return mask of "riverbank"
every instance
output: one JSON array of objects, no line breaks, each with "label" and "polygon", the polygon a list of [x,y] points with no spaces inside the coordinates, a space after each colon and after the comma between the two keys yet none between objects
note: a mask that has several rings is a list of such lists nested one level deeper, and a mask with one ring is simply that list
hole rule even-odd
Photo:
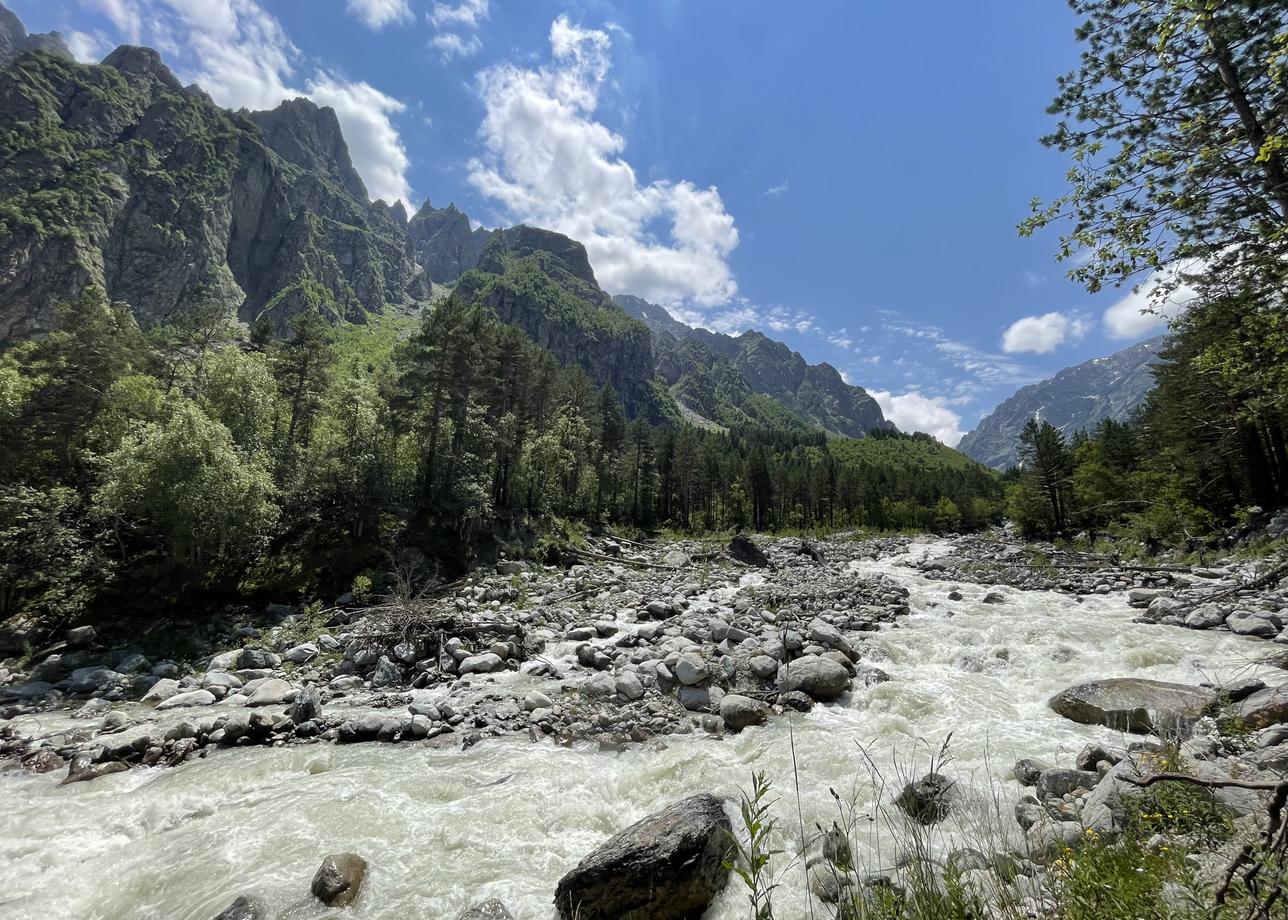
[{"label": "riverbank", "polygon": [[[918,567],[953,550],[946,541],[835,541],[817,546],[824,561],[799,553],[799,540],[765,544],[772,569],[697,557],[709,547],[618,547],[621,557],[592,561],[583,568],[506,571],[458,586],[440,602],[454,614],[522,624],[522,648],[483,651],[481,635],[466,649],[442,650],[458,663],[489,653],[507,663],[501,670],[442,676],[384,653],[404,681],[425,686],[370,686],[381,656],[363,665],[345,635],[361,621],[325,627],[341,648],[297,665],[284,659],[301,637],[285,622],[245,642],[283,660],[266,668],[209,668],[168,678],[203,688],[212,673],[238,679],[218,700],[189,710],[113,702],[116,718],[96,704],[78,720],[71,705],[22,700],[9,729],[52,750],[112,744],[164,750],[173,727],[194,722],[197,731],[179,769],[133,768],[89,782],[58,786],[65,773],[33,774],[14,769],[0,777],[17,806],[2,858],[19,869],[0,915],[213,917],[243,891],[260,891],[283,916],[323,916],[307,902],[309,879],[326,853],[359,852],[372,864],[366,893],[350,910],[355,917],[452,916],[487,897],[500,897],[517,917],[549,917],[556,881],[610,834],[688,793],[711,791],[734,797],[761,770],[786,797],[799,774],[806,827],[835,820],[829,786],[864,809],[889,798],[893,790],[873,788],[866,765],[874,758],[888,778],[924,773],[930,750],[953,732],[951,776],[964,788],[1002,791],[1008,808],[1026,792],[1014,779],[1013,764],[1024,757],[1070,768],[1088,743],[1124,751],[1133,739],[1109,727],[1072,723],[1046,705],[1058,691],[1092,678],[1138,677],[1184,683],[1280,682],[1282,672],[1256,662],[1276,649],[1273,643],[1230,633],[1139,625],[1125,590],[1083,597],[929,578]],[[801,636],[800,656],[836,663],[846,673],[846,687],[805,714],[780,701],[778,669],[760,679],[740,647],[751,639],[758,650],[793,630]],[[414,726],[419,718],[442,730],[425,742],[401,728],[386,735],[410,744],[326,744],[316,740],[365,719]],[[281,723],[312,682],[326,727],[304,739]],[[746,698],[766,722],[735,732],[721,709],[720,693]],[[262,713],[273,719],[267,732],[225,745],[227,722]],[[730,885],[718,896],[710,917],[741,916],[744,894]],[[865,866],[888,869],[889,856],[876,829],[859,854]],[[256,680],[288,683],[278,703],[245,706],[267,682],[245,691]],[[963,813],[936,831],[950,849],[971,836]],[[804,916],[802,893],[784,885],[782,916]],[[77,884],[53,889],[48,880],[75,865]],[[798,835],[783,827],[784,864],[799,848]],[[679,662],[692,651],[708,673],[687,684],[698,672]],[[129,720],[124,730],[101,733],[105,720]],[[725,660],[747,663],[727,677]],[[631,674],[645,692],[635,700]]]}]

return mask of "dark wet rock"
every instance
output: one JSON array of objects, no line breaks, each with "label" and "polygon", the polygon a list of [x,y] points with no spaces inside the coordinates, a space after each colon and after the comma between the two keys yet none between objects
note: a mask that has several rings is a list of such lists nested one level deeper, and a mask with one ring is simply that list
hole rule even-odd
[{"label": "dark wet rock", "polygon": [[728,553],[737,560],[752,566],[765,567],[769,566],[769,560],[765,552],[752,541],[750,537],[743,533],[738,533],[731,540],[728,546]]},{"label": "dark wet rock", "polygon": [[1043,769],[1038,763],[1031,759],[1025,758],[1017,761],[1013,769],[1013,774],[1015,778],[1022,786],[1031,787],[1036,785]]},{"label": "dark wet rock", "polygon": [[1095,772],[1099,763],[1106,762],[1111,766],[1121,761],[1124,755],[1120,752],[1110,750],[1098,744],[1087,744],[1076,758],[1075,763],[1078,770]]},{"label": "dark wet rock", "polygon": [[1053,696],[1048,704],[1054,711],[1071,720],[1079,723],[1105,725],[1120,731],[1150,733],[1159,730],[1179,730],[1191,725],[1216,701],[1217,693],[1207,688],[1136,678],[1113,678],[1085,683],[1068,688]]},{"label": "dark wet rock", "polygon": [[699,917],[727,882],[729,872],[723,865],[729,853],[731,825],[720,798],[706,793],[686,798],[618,833],[592,852],[559,881],[554,899],[560,920],[684,920]]},{"label": "dark wet rock", "polygon": [[513,916],[500,900],[494,898],[483,902],[459,914],[456,920],[514,920]]},{"label": "dark wet rock", "polygon": [[300,691],[288,711],[289,716],[297,726],[319,719],[322,713],[322,699],[319,691],[314,685],[309,685]]},{"label": "dark wet rock", "polygon": [[896,804],[911,818],[921,824],[926,825],[934,824],[947,816],[956,797],[956,782],[947,777],[937,773],[929,773],[916,782],[907,783],[896,800]]},{"label": "dark wet rock", "polygon": [[255,669],[274,668],[280,665],[280,659],[276,654],[260,648],[248,647],[242,649],[236,660],[237,669]]},{"label": "dark wet rock", "polygon": [[313,879],[311,886],[311,893],[326,906],[345,906],[354,902],[359,895],[369,866],[364,858],[352,853],[342,853],[326,856]]},{"label": "dark wet rock", "polygon": [[125,762],[113,760],[98,762],[94,762],[94,755],[90,752],[82,751],[73,756],[68,769],[68,775],[61,781],[60,785],[91,781],[104,776],[127,771],[130,766]]},{"label": "dark wet rock", "polygon": [[785,708],[794,710],[800,712],[808,712],[814,707],[814,700],[807,694],[800,691],[791,691],[780,694],[778,698],[778,703]]},{"label": "dark wet rock", "polygon": [[271,920],[271,910],[265,900],[255,895],[239,895],[230,906],[216,916],[213,920]]}]

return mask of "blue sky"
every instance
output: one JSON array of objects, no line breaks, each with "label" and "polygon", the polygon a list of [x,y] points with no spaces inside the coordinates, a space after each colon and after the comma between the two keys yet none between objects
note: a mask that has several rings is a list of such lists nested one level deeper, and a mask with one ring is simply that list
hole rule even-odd
[{"label": "blue sky", "polygon": [[487,227],[523,221],[555,228],[586,242],[602,286],[667,304],[682,319],[726,332],[759,327],[873,392],[901,428],[926,430],[950,443],[1019,386],[1156,333],[1161,323],[1138,312],[1143,297],[1121,289],[1092,297],[1065,279],[1054,233],[1021,240],[1014,229],[1034,195],[1048,199],[1062,191],[1067,162],[1039,145],[1057,75],[1075,65],[1074,17],[1059,0],[986,0],[913,4],[894,0],[786,4],[739,0],[152,0],[9,0],[31,31],[62,30],[80,58],[96,61],[121,41],[157,46],[183,79],[198,81],[222,105],[263,109],[300,94],[335,108],[372,197],[456,204]]}]

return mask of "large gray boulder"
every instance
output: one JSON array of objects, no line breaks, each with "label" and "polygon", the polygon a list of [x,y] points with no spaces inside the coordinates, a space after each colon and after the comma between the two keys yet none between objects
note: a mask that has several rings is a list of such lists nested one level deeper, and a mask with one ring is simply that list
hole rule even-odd
[{"label": "large gray boulder", "polygon": [[195,707],[213,705],[216,701],[216,697],[208,690],[198,689],[175,694],[161,701],[156,708],[160,710]]},{"label": "large gray boulder", "polygon": [[745,534],[739,533],[732,538],[728,546],[728,552],[734,558],[749,565],[766,568],[769,564],[768,556]]},{"label": "large gray boulder", "polygon": [[1283,722],[1288,722],[1288,689],[1276,687],[1258,690],[1237,703],[1238,714],[1247,727],[1256,729]]},{"label": "large gray boulder", "polygon": [[489,652],[465,658],[460,664],[459,672],[462,676],[473,673],[493,673],[504,670],[506,666],[504,660],[494,653]]},{"label": "large gray boulder", "polygon": [[1217,699],[1216,692],[1206,688],[1139,678],[1114,678],[1084,683],[1065,689],[1050,699],[1049,704],[1054,711],[1071,720],[1079,723],[1105,725],[1120,731],[1143,733],[1184,729],[1198,719]]},{"label": "large gray boulder", "polygon": [[751,726],[763,724],[768,719],[769,709],[767,705],[757,700],[737,694],[727,694],[720,702],[719,711],[726,727],[735,732]]},{"label": "large gray boulder", "polygon": [[326,906],[335,907],[351,904],[359,895],[366,876],[368,865],[364,858],[352,853],[340,853],[325,857],[312,882],[311,893]]},{"label": "large gray boulder", "polygon": [[1270,639],[1276,637],[1283,625],[1283,621],[1276,615],[1269,612],[1260,612],[1240,610],[1236,610],[1227,617],[1225,624],[1230,630],[1236,634]]},{"label": "large gray boulder", "polygon": [[285,704],[294,690],[288,682],[279,678],[267,678],[257,684],[246,701],[246,706],[253,707]]},{"label": "large gray boulder", "polygon": [[171,678],[161,678],[141,697],[141,702],[147,704],[158,704],[173,697],[181,692],[180,682]]},{"label": "large gray boulder", "polygon": [[729,878],[724,864],[730,849],[731,825],[720,798],[704,792],[685,799],[621,831],[592,852],[558,882],[555,899],[559,920],[689,920],[700,917]]},{"label": "large gray boulder", "polygon": [[845,667],[835,660],[820,656],[806,656],[790,662],[780,671],[779,688],[781,692],[802,691],[818,702],[836,699],[850,687],[850,676]]}]

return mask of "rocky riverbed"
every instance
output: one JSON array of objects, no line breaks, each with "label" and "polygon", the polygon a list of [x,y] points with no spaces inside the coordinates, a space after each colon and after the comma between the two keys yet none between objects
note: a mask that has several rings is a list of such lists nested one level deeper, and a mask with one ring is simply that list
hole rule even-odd
[{"label": "rocky riverbed", "polygon": [[[343,604],[312,619],[287,609],[271,609],[232,646],[193,661],[148,661],[137,649],[103,647],[89,630],[3,674],[7,798],[13,831],[0,842],[0,859],[17,870],[0,899],[0,916],[215,917],[242,893],[261,898],[263,916],[324,917],[308,885],[326,854],[358,853],[369,866],[363,892],[346,911],[355,917],[454,916],[496,896],[517,917],[552,917],[556,883],[612,833],[693,793],[738,794],[755,770],[766,772],[782,797],[791,789],[794,746],[807,822],[828,826],[835,816],[829,786],[866,808],[892,795],[871,785],[869,767],[916,780],[949,732],[952,784],[962,792],[994,790],[1032,806],[1005,831],[1036,845],[1087,824],[1086,802],[1133,742],[1111,707],[1078,723],[1047,706],[1058,693],[1093,678],[1132,678],[1230,689],[1265,728],[1237,767],[1258,772],[1281,768],[1277,687],[1288,675],[1265,663],[1275,644],[1225,627],[1202,631],[1142,625],[1137,590],[1178,591],[1176,580],[1146,586],[1124,572],[1104,591],[1027,590],[944,577],[965,542],[837,538],[804,548],[799,540],[761,541],[765,558],[690,543],[648,547],[604,540],[567,568],[508,563],[437,595],[420,611],[445,628],[430,638],[384,611]],[[1202,726],[1188,753],[1228,772],[1234,765]],[[740,916],[742,893],[730,887],[716,895],[710,917]],[[970,805],[939,827],[945,848],[962,839]],[[1037,761],[1032,802],[1013,769],[1023,757]],[[887,869],[876,832],[860,856],[868,869]],[[1042,778],[1042,768],[1083,769],[1081,776]],[[803,910],[803,893],[785,888],[781,903]],[[800,842],[786,833],[780,843],[790,857]]]}]

